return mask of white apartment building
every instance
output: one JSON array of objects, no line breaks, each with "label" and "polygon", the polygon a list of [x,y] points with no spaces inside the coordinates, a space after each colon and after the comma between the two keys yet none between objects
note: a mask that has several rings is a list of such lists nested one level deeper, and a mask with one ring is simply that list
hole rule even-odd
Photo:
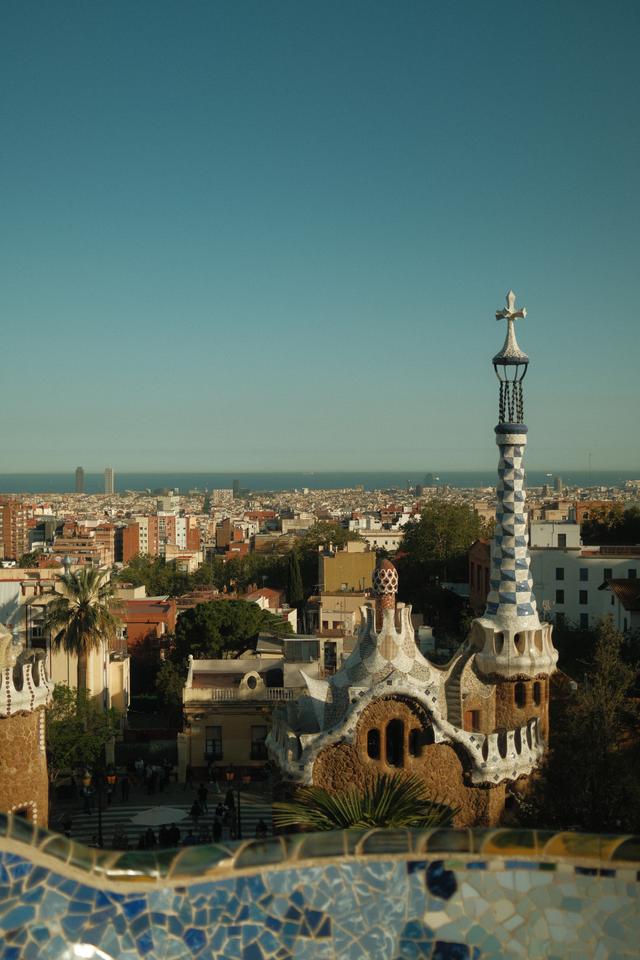
[{"label": "white apartment building", "polygon": [[594,627],[599,619],[614,612],[615,596],[609,591],[600,589],[604,582],[613,579],[637,579],[640,575],[640,547],[614,546],[581,546],[578,524],[563,522],[532,522],[531,527],[531,571],[534,583],[534,590],[541,615],[558,623],[572,623],[585,629]]},{"label": "white apartment building", "polygon": [[363,531],[359,532],[361,537],[369,546],[369,549],[373,550],[384,549],[392,553],[396,552],[400,548],[404,535],[404,530],[383,530]]}]

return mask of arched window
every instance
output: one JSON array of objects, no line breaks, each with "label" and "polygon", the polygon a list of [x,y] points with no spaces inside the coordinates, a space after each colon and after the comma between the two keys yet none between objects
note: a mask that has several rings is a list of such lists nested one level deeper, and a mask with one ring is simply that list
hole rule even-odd
[{"label": "arched window", "polygon": [[533,702],[535,706],[540,706],[541,702],[541,684],[538,680],[533,685]]},{"label": "arched window", "polygon": [[525,651],[525,635],[519,632],[515,634],[514,638],[514,642],[516,647],[517,652],[522,655]]},{"label": "arched window", "polygon": [[422,750],[422,732],[420,728],[412,728],[409,734],[408,747],[409,755],[413,757],[420,757]]},{"label": "arched window", "polygon": [[380,755],[380,731],[377,729],[372,729],[368,731],[367,738],[367,754],[370,759],[379,759]]},{"label": "arched window", "polygon": [[404,724],[402,720],[394,719],[387,724],[386,731],[386,760],[389,765],[401,768],[404,764]]},{"label": "arched window", "polygon": [[519,682],[515,684],[514,693],[514,701],[516,706],[520,709],[524,708],[526,701],[526,689],[524,683]]},{"label": "arched window", "polygon": [[502,653],[504,646],[504,634],[501,632],[497,632],[494,637],[494,647],[496,655],[500,655]]}]

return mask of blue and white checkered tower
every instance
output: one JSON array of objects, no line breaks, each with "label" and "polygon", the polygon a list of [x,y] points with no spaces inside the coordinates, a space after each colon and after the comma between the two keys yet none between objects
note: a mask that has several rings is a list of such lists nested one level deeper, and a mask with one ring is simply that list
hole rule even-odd
[{"label": "blue and white checkered tower", "polygon": [[518,346],[514,326],[515,320],[526,318],[526,309],[515,310],[515,294],[511,290],[507,295],[507,308],[496,312],[496,320],[506,319],[508,326],[503,348],[492,360],[499,383],[499,422],[495,429],[500,455],[498,470],[495,529],[491,549],[490,590],[484,615],[476,622],[483,630],[475,629],[476,642],[483,643],[477,658],[478,666],[485,673],[507,676],[531,676],[553,671],[558,656],[552,644],[550,625],[540,621],[533,591],[528,544],[528,526],[525,502],[523,455],[527,440],[527,428],[523,421],[524,410],[522,384],[528,368],[529,358]]}]

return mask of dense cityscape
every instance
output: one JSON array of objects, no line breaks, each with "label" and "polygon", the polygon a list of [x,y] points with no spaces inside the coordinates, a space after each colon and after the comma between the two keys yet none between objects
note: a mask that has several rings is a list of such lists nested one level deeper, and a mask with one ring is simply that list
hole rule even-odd
[{"label": "dense cityscape", "polygon": [[639,6],[629,1],[401,3],[173,0],[38,4],[5,4],[0,42],[3,101],[3,237],[0,282],[5,351],[0,482],[0,960],[631,960],[640,940],[640,488],[637,305]]}]

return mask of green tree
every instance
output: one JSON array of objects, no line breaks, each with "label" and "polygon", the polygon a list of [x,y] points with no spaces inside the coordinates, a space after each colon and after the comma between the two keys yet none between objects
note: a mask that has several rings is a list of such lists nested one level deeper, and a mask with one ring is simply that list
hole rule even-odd
[{"label": "green tree", "polygon": [[634,506],[624,509],[622,503],[616,503],[608,507],[594,508],[589,517],[583,521],[581,528],[581,538],[586,545],[598,544],[634,545],[640,542],[640,508]]},{"label": "green tree", "polygon": [[574,826],[598,832],[640,829],[640,789],[635,772],[633,744],[637,742],[637,709],[629,694],[636,680],[637,668],[626,663],[623,654],[623,637],[614,627],[610,617],[599,624],[592,660],[586,666],[585,677],[577,692],[553,718],[551,747],[535,784],[532,797],[523,802],[524,818],[540,827],[564,828]]},{"label": "green tree", "polygon": [[432,579],[436,577],[446,580],[460,573],[466,578],[468,550],[472,543],[484,534],[483,522],[473,509],[466,504],[439,500],[432,500],[422,511],[419,520],[407,524],[401,550],[412,563],[422,565]]},{"label": "green tree", "polygon": [[135,555],[120,573],[118,577],[119,581],[133,584],[135,586],[145,586],[147,595],[152,596],[164,595],[179,596],[190,591],[192,587],[192,581],[190,575],[179,568],[175,561],[166,562],[163,558],[144,555]]},{"label": "green tree", "polygon": [[290,606],[298,609],[304,603],[304,589],[297,550],[292,550],[289,556],[288,567],[287,600]]},{"label": "green tree", "polygon": [[200,604],[179,614],[176,626],[175,658],[184,661],[190,653],[196,658],[215,658],[240,654],[262,631],[282,636],[291,632],[291,626],[280,618],[260,608],[257,604],[240,600],[225,600],[221,599]]},{"label": "green tree", "polygon": [[395,774],[378,776],[372,786],[360,789],[353,786],[343,791],[331,793],[319,787],[307,786],[298,788],[294,801],[274,803],[274,822],[278,828],[295,828],[311,831],[323,831],[339,829],[383,827],[395,828],[406,827],[451,827],[456,812],[441,802],[428,797],[423,781],[415,775],[406,776]]},{"label": "green tree", "polygon": [[77,656],[77,687],[82,691],[87,689],[88,654],[93,650],[100,648],[101,644],[115,637],[119,621],[114,614],[113,588],[103,571],[90,567],[84,567],[78,571],[66,573],[60,580],[61,592],[47,605],[43,622],[45,630],[50,631],[54,647]]},{"label": "green tree", "polygon": [[335,548],[342,548],[347,542],[360,539],[359,535],[355,531],[350,531],[337,522],[319,521],[314,524],[303,534],[297,540],[298,549],[305,554],[310,552],[317,554],[319,547],[325,547],[332,543]]},{"label": "green tree", "polygon": [[42,555],[40,551],[32,551],[24,554],[19,558],[18,566],[23,569],[33,569],[38,567],[38,558]]},{"label": "green tree", "polygon": [[182,694],[186,675],[186,671],[183,666],[172,661],[164,659],[161,664],[155,678],[155,686],[160,704],[175,717],[180,715],[182,711]]},{"label": "green tree", "polygon": [[92,704],[86,690],[70,688],[64,684],[59,684],[54,687],[51,705],[46,708],[46,744],[49,781],[53,792],[61,780],[71,775],[77,766],[90,767],[101,757],[106,744],[119,732],[120,715],[112,708],[106,711]]}]

